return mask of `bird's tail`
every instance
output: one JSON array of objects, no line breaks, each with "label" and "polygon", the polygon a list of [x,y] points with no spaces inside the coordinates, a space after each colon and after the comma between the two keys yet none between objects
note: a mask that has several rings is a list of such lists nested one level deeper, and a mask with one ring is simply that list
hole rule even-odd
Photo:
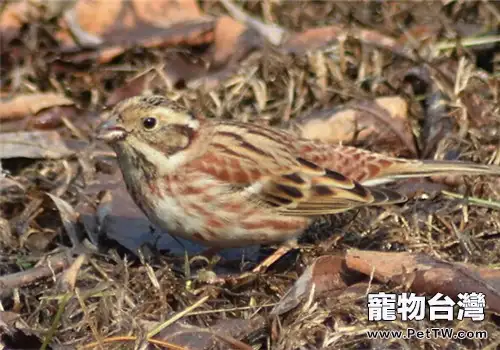
[{"label": "bird's tail", "polygon": [[479,164],[468,162],[456,161],[420,160],[411,161],[405,160],[393,162],[390,166],[384,168],[374,177],[361,181],[364,186],[372,186],[391,182],[396,180],[420,177],[455,175],[487,175],[500,176],[500,166]]}]

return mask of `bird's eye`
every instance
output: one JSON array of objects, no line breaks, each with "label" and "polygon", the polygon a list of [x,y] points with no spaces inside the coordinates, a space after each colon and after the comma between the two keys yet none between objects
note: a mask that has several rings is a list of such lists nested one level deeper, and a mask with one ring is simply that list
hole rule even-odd
[{"label": "bird's eye", "polygon": [[157,119],[153,117],[147,117],[142,120],[142,121],[144,128],[148,130],[152,130],[157,124]]}]

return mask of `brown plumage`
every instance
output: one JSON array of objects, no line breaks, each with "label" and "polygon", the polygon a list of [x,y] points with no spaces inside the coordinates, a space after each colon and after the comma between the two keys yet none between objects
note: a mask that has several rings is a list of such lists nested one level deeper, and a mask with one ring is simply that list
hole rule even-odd
[{"label": "brown plumage", "polygon": [[229,122],[198,118],[162,96],[134,97],[117,105],[111,113],[110,119],[99,128],[98,137],[110,143],[117,153],[119,164],[129,191],[138,205],[152,221],[172,234],[199,241],[208,245],[224,247],[291,240],[296,237],[307,227],[314,216],[341,212],[362,206],[383,205],[406,201],[404,196],[388,189],[371,186],[405,178],[454,173],[469,174],[500,175],[500,167],[470,163],[410,160],[393,158],[352,147],[327,144],[298,138],[284,131],[248,123]]}]

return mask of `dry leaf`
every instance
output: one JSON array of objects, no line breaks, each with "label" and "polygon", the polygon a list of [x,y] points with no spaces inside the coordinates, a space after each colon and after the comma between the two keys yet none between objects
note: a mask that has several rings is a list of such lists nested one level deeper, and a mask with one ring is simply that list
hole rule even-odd
[{"label": "dry leaf", "polygon": [[84,225],[88,231],[95,232],[98,230],[118,242],[132,251],[134,251],[145,241],[145,237],[150,231],[150,226],[149,221],[135,204],[128,193],[123,182],[122,176],[118,171],[111,175],[108,174],[98,173],[95,181],[88,184],[85,189],[85,194],[90,198],[96,197],[103,191],[109,190],[112,194],[112,200],[103,204],[109,207],[104,210],[109,213],[102,217],[103,222],[98,222],[98,206],[91,206],[83,200],[77,205],[76,210],[80,215],[80,220]]},{"label": "dry leaf", "polygon": [[135,30],[140,31],[147,27],[168,28],[175,24],[197,19],[201,18],[201,12],[195,0],[135,0],[131,1],[115,0],[93,0],[91,1],[79,1],[75,7],[76,16],[80,25],[86,32],[98,35],[108,43],[115,42],[117,33],[120,37],[125,37]]},{"label": "dry leaf", "polygon": [[108,62],[128,49],[138,45],[145,47],[172,46],[181,44],[196,45],[211,43],[213,39],[213,22],[211,18],[202,16],[197,3],[193,0],[137,0],[133,1],[115,0],[104,0],[88,1],[80,0],[74,8],[75,21],[82,31],[98,38],[102,43],[98,46],[100,51],[79,53],[71,35],[67,32],[59,32],[58,39],[66,45],[64,50],[67,54],[61,57],[76,62],[80,62],[90,59],[95,59],[102,63]]},{"label": "dry leaf", "polygon": [[221,66],[228,62],[233,55],[239,48],[240,44],[240,40],[243,34],[247,29],[247,27],[227,16],[223,16],[217,20],[217,23],[215,27],[214,52],[212,60],[212,65],[216,66]]},{"label": "dry leaf", "polygon": [[324,292],[329,292],[330,296],[333,291],[337,295],[343,292],[350,285],[359,280],[359,275],[354,271],[348,269],[345,263],[345,258],[341,256],[322,256],[315,260],[304,272],[289,291],[284,295],[277,306],[272,310],[271,314],[276,315],[282,314],[297,306],[301,301],[309,296],[313,288],[316,295]]},{"label": "dry leaf", "polygon": [[270,43],[276,46],[280,45],[287,36],[287,31],[278,25],[274,24],[266,24],[259,20],[249,15],[242,10],[238,7],[233,4],[230,0],[221,0],[221,2],[230,14],[237,20],[245,24],[249,27],[253,29],[257,32],[263,37],[267,39]]},{"label": "dry leaf", "polygon": [[[495,109],[493,109],[494,106],[489,105],[479,94],[472,92],[468,91],[464,91],[460,94],[460,98],[462,102],[467,109],[471,126],[478,128],[483,128],[483,126],[486,131],[489,127],[494,130],[489,130],[491,134],[496,135],[500,132],[497,128],[491,128],[495,123],[499,123],[498,114],[495,114]],[[496,109],[498,110],[498,105]]]},{"label": "dry leaf", "polygon": [[361,251],[352,249],[347,252],[346,257],[336,256],[323,256],[315,260],[305,271],[272,311],[272,315],[280,315],[294,308],[314,290],[315,294],[327,292],[329,296],[347,296],[351,294],[358,296],[368,289],[364,283],[359,283],[363,279],[359,273],[364,274],[366,279],[373,275],[374,279],[386,283],[401,285],[412,292],[433,295],[439,292],[452,297],[456,297],[458,293],[471,292],[480,292],[485,294],[487,307],[496,312],[500,312],[500,269],[479,268],[471,265],[444,262],[423,254],[377,252],[373,251]]},{"label": "dry leaf", "polygon": [[[63,61],[67,61],[73,64],[90,60],[95,60],[102,64],[107,63],[117,56],[129,49],[138,46],[149,48],[158,47],[193,46],[207,45],[213,42],[214,34],[213,36],[214,21],[210,20],[201,20],[199,21],[175,24],[170,28],[148,28],[142,32],[139,28],[125,36],[123,33],[121,37],[117,35],[113,37],[113,41],[104,45],[96,51],[85,52],[75,51],[74,48],[69,48],[61,52],[60,56]],[[60,68],[64,71],[64,66]]]},{"label": "dry leaf", "polygon": [[29,5],[27,1],[22,1],[9,4],[6,8],[0,11],[0,49],[2,49],[15,37],[19,34],[19,31],[23,23],[29,8]]},{"label": "dry leaf", "polygon": [[341,36],[345,36],[346,30],[340,26],[333,25],[326,27],[312,28],[300,33],[293,33],[283,42],[282,47],[285,52],[299,54],[320,49],[328,45],[337,40]]},{"label": "dry leaf", "polygon": [[39,20],[57,17],[73,5],[74,1],[61,1],[39,0],[22,0],[18,1],[9,1],[5,4],[0,4],[0,48],[7,44],[18,34],[23,24]]},{"label": "dry leaf", "polygon": [[5,99],[0,100],[0,121],[10,119],[16,119],[25,117],[31,115],[35,115],[41,111],[48,108],[58,106],[70,106],[74,105],[74,102],[62,95],[54,93],[36,93],[32,94],[19,94],[12,98],[7,100]]},{"label": "dry leaf", "polygon": [[409,51],[402,45],[394,39],[375,30],[359,29],[350,29],[337,25],[332,25],[323,27],[312,28],[299,33],[290,34],[288,38],[283,43],[281,47],[285,52],[298,54],[321,49],[339,40],[339,38],[349,36],[354,38],[363,43],[388,50],[394,53],[408,58],[412,57]]},{"label": "dry leaf", "polygon": [[140,14],[142,20],[158,27],[168,28],[175,23],[181,23],[201,18],[202,14],[200,9],[196,0],[156,0],[152,1],[136,0],[132,2],[138,14]]},{"label": "dry leaf", "polygon": [[74,152],[70,150],[57,132],[53,131],[30,131],[28,132],[6,133],[0,133],[0,159],[19,158],[62,158],[73,154]]},{"label": "dry leaf", "polygon": [[[108,98],[107,105],[110,106],[125,98],[142,93],[146,90],[165,86],[165,80],[169,86],[180,89],[191,85],[201,79],[214,76],[214,71],[218,73],[221,68],[225,70],[228,64],[232,73],[237,69],[236,64],[261,44],[255,33],[229,17],[225,16],[216,20],[213,43],[205,53],[199,57],[192,56],[183,52],[171,54],[165,57],[163,75],[154,70],[135,78],[113,92]],[[211,85],[212,89],[224,79],[217,79],[216,84]]]},{"label": "dry leaf", "polygon": [[73,248],[81,247],[81,233],[80,233],[77,225],[79,216],[77,212],[73,208],[70,204],[58,197],[49,193],[46,194],[52,199],[56,206],[59,211],[62,222],[66,232],[72,244]]},{"label": "dry leaf", "polygon": [[155,71],[150,73],[144,74],[129,81],[113,91],[108,97],[105,105],[110,107],[115,105],[119,102],[127,98],[142,94],[144,92],[148,78],[148,75],[156,75]]},{"label": "dry leaf", "polygon": [[454,298],[458,293],[471,292],[480,292],[485,294],[487,307],[495,312],[500,313],[500,269],[481,268],[468,264],[448,263],[423,254],[402,253],[362,251],[352,249],[347,252],[346,259],[346,265],[350,268],[369,276],[373,273],[374,278],[380,281],[406,285],[413,292],[433,295],[439,292]]},{"label": "dry leaf", "polygon": [[[136,0],[132,1],[116,0],[79,0],[74,9],[76,21],[83,31],[96,36],[103,40],[104,44],[132,44],[139,35],[144,39],[161,29],[169,28],[176,24],[202,19],[201,12],[195,0]],[[71,35],[63,32],[59,34],[59,39],[68,46],[74,46]]]},{"label": "dry leaf", "polygon": [[265,319],[259,315],[250,319],[221,319],[209,328],[203,328],[187,324],[183,322],[177,322],[160,333],[157,338],[190,349],[211,349],[218,346],[223,348],[240,349],[248,350],[252,348],[238,340],[257,330],[265,325]]},{"label": "dry leaf", "polygon": [[406,151],[413,155],[417,154],[415,143],[408,118],[408,107],[405,100],[397,96],[379,98],[373,101],[356,101],[334,109],[317,112],[297,119],[292,126],[301,137],[318,140],[328,143],[363,144],[370,143],[370,146],[376,145],[388,147],[392,153],[402,154]]}]

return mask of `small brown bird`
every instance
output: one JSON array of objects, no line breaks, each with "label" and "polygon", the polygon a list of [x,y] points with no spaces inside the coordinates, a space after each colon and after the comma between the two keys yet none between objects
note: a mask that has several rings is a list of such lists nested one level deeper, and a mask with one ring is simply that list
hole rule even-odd
[{"label": "small brown bird", "polygon": [[[198,118],[163,96],[138,96],[121,102],[112,110],[110,118],[98,128],[98,138],[107,141],[114,149],[128,190],[135,202],[153,223],[172,234],[219,248],[292,241],[306,229],[315,216],[341,212],[360,207],[403,202],[407,199],[402,195],[384,188],[370,187],[400,179],[453,173],[468,174],[500,175],[500,167],[460,162],[410,160],[389,157],[353,147],[329,144],[298,138],[284,131],[254,124]],[[267,267],[278,258],[273,256],[261,266]],[[282,248],[277,255],[288,249]]]}]

